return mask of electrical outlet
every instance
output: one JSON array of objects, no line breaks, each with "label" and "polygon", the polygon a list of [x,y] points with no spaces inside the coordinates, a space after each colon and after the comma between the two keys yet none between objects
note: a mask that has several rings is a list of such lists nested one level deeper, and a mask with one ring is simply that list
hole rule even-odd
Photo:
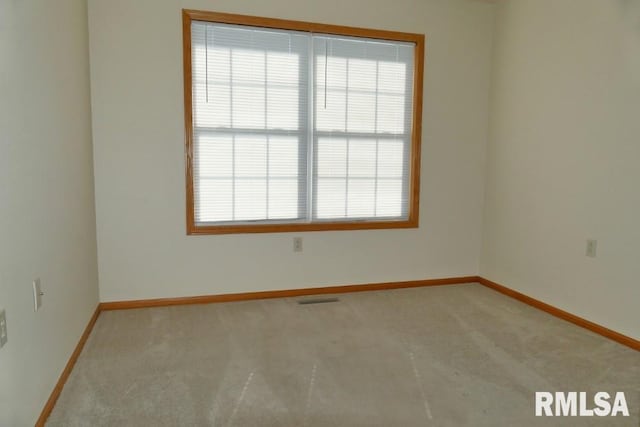
[{"label": "electrical outlet", "polygon": [[6,315],[5,310],[1,310],[3,311],[0,311],[0,348],[2,348],[7,342],[7,330]]},{"label": "electrical outlet", "polygon": [[293,251],[296,252],[302,252],[303,250],[303,242],[302,237],[294,237],[293,240]]},{"label": "electrical outlet", "polygon": [[34,307],[34,311],[38,311],[39,309],[42,305],[42,297],[44,294],[42,291],[40,278],[38,278],[33,281],[33,289]]},{"label": "electrical outlet", "polygon": [[587,240],[586,249],[586,256],[594,258],[596,257],[597,247],[597,240],[593,239],[589,239]]}]

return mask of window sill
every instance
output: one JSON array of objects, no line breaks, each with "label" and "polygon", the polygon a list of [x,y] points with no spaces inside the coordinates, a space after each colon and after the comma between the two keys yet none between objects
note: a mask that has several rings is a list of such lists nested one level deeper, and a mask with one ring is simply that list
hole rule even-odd
[{"label": "window sill", "polygon": [[199,226],[192,224],[187,224],[187,235],[205,235],[228,234],[269,233],[302,232],[319,231],[371,230],[376,229],[390,229],[419,228],[418,219],[410,219],[401,221],[374,221],[352,222],[334,222],[291,224],[231,225],[217,226]]}]

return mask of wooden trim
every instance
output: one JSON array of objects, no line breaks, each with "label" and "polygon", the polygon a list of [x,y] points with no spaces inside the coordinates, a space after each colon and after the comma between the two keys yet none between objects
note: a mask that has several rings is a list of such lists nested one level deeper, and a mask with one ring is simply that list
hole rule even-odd
[{"label": "wooden trim", "polygon": [[293,297],[312,295],[334,294],[421,287],[449,285],[468,283],[479,283],[489,288],[561,319],[565,320],[638,351],[640,351],[640,341],[624,335],[528,296],[479,276],[467,276],[461,277],[408,281],[336,286],[230,294],[139,300],[119,301],[100,303],[96,309],[44,407],[35,425],[37,427],[44,427],[81,352],[102,310],[117,310],[195,304],[204,304],[262,299]]},{"label": "wooden trim", "polygon": [[410,209],[409,222],[414,223],[418,228],[419,216],[420,182],[421,152],[422,122],[423,87],[424,75],[425,39],[424,35],[417,35],[418,39],[415,43],[414,59],[413,108],[412,134],[410,167],[411,169]]},{"label": "wooden trim", "polygon": [[193,183],[193,166],[192,162],[193,152],[193,144],[192,79],[191,24],[191,17],[183,10],[182,18],[183,26],[183,56],[184,104],[185,126],[185,153],[186,205],[187,234],[192,234],[193,231],[197,229],[195,222],[195,210],[194,206],[195,202]]},{"label": "wooden trim", "polygon": [[194,235],[228,234],[239,233],[266,233],[289,232],[300,232],[323,231],[378,229],[418,228],[418,221],[411,219],[404,221],[374,221],[352,222],[326,222],[304,223],[267,224],[247,225],[201,226],[194,226],[187,234]]},{"label": "wooden trim", "polygon": [[424,36],[417,34],[402,32],[326,24],[302,21],[289,20],[236,14],[183,9],[183,16],[187,16],[191,20],[251,26],[276,29],[282,29],[325,34],[372,38],[386,40],[411,42],[418,43],[421,39],[424,40]]},{"label": "wooden trim", "polygon": [[548,313],[554,316],[567,321],[631,348],[640,352],[640,341],[617,332],[575,315],[543,302],[484,278],[479,277],[479,283],[498,292],[522,302],[533,307]]},{"label": "wooden trim", "polygon": [[98,305],[83,333],[76,347],[70,357],[52,392],[35,424],[36,427],[44,427],[47,420],[50,415],[75,364],[82,351],[87,340],[101,312],[100,305]]},{"label": "wooden trim", "polygon": [[[424,67],[424,55],[425,35],[419,34],[333,25],[223,13],[182,9],[183,38],[184,102],[185,130],[186,229],[187,235],[199,235],[245,233],[263,233],[379,229],[418,228],[419,223],[420,172],[421,152],[422,114]],[[191,43],[191,20],[292,30],[308,32],[370,38],[415,43],[414,59],[413,106],[413,118],[409,166],[410,170],[409,213],[407,220],[391,221],[382,221],[376,220],[356,222],[342,221],[301,223],[208,225],[200,226],[195,223],[195,210],[193,156],[192,72]]]},{"label": "wooden trim", "polygon": [[172,298],[138,300],[105,302],[100,304],[100,310],[117,310],[195,304],[204,304],[264,299],[295,297],[313,295],[334,294],[359,292],[433,286],[452,285],[457,284],[478,282],[479,277],[475,276],[409,281],[365,284],[322,287],[242,293]]}]

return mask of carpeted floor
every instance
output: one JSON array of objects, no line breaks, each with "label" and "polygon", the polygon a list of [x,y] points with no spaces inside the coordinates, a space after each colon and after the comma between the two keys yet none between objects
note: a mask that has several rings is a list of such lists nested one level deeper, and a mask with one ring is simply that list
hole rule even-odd
[{"label": "carpeted floor", "polygon": [[[102,312],[49,420],[47,426],[341,426],[601,426],[640,426],[640,353],[513,300],[477,284],[459,285],[337,295],[339,302],[300,306],[298,298]],[[534,418],[534,391],[548,391],[625,392],[631,417]]]}]

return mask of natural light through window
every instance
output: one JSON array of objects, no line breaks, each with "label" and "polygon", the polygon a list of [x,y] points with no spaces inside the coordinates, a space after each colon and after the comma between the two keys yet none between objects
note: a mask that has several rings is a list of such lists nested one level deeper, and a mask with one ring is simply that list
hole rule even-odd
[{"label": "natural light through window", "polygon": [[191,105],[188,148],[191,207],[193,227],[212,227],[266,225],[291,225],[407,221],[412,213],[412,176],[414,144],[420,140],[414,134],[415,42],[327,34],[198,20],[189,20]]}]

